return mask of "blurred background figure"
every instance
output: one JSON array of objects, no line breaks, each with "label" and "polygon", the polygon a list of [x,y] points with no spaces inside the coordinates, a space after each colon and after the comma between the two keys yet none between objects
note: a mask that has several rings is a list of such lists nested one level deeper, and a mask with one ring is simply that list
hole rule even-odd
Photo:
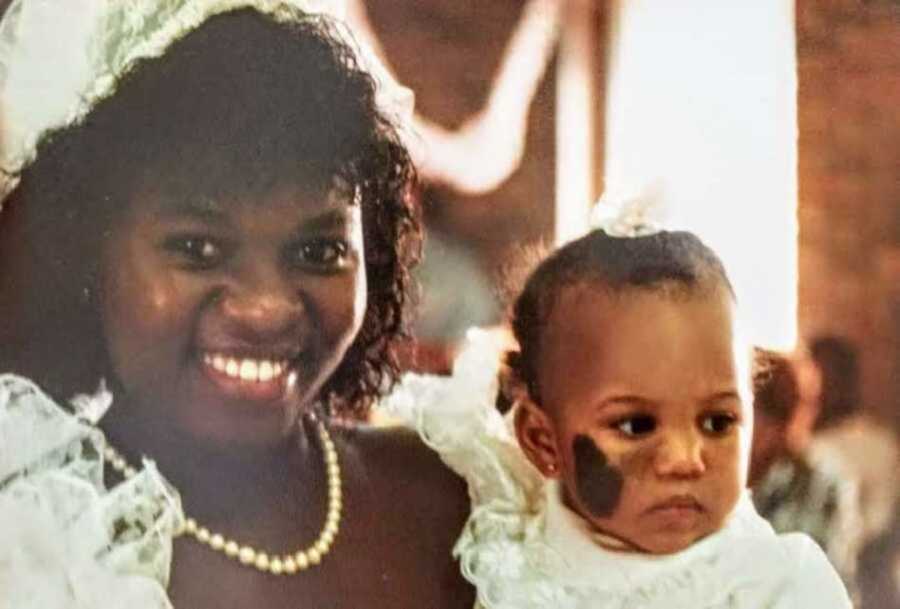
[{"label": "blurred background figure", "polygon": [[[749,482],[753,492],[753,499],[758,511],[779,532],[801,531],[811,536],[824,550],[852,593],[856,590],[857,563],[862,531],[859,513],[858,489],[855,479],[843,472],[840,461],[824,458],[813,459],[810,454],[810,442],[813,419],[808,417],[802,407],[800,386],[796,370],[790,358],[783,353],[757,348],[754,353],[753,387],[754,395],[754,431]],[[798,429],[798,423],[806,424],[807,429]]]},{"label": "blurred background figure", "polygon": [[900,504],[897,504],[891,523],[883,532],[867,543],[860,557],[859,574],[861,609],[895,609],[900,606]]},{"label": "blurred background figure", "polygon": [[413,331],[416,340],[409,352],[402,355],[404,368],[424,373],[449,374],[458,345],[469,327],[494,325],[499,317],[499,306],[492,281],[471,249],[453,237],[433,228],[426,234],[422,263],[413,271],[420,285],[420,301]]},{"label": "blurred background figure", "polygon": [[883,533],[891,522],[900,484],[900,451],[896,437],[885,424],[862,411],[861,406],[857,350],[848,340],[835,336],[821,336],[812,340],[809,348],[810,356],[820,374],[819,410],[811,450],[813,458],[840,461],[844,469],[857,481],[859,488],[864,540],[868,541]]},{"label": "blurred background figure", "polygon": [[[809,386],[815,393],[810,396],[815,414],[815,427],[810,445],[811,459],[816,463],[839,463],[844,474],[853,480],[858,490],[859,509],[861,517],[861,543],[857,583],[863,609],[897,609],[900,605],[900,507],[898,501],[900,482],[900,449],[896,435],[886,423],[862,408],[859,359],[856,346],[846,338],[833,335],[820,335],[810,341],[808,355],[812,370]],[[882,398],[889,400],[897,398],[888,394]]]}]

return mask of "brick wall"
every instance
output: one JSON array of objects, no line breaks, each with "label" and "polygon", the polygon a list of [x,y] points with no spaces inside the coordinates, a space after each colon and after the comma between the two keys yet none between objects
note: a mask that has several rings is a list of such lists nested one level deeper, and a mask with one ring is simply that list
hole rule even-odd
[{"label": "brick wall", "polygon": [[798,0],[799,131],[800,227],[799,260],[799,315],[801,335],[808,337],[821,332],[837,333],[855,340],[861,349],[864,387],[863,395],[866,408],[900,425],[900,195],[900,4],[895,1],[827,0]]}]

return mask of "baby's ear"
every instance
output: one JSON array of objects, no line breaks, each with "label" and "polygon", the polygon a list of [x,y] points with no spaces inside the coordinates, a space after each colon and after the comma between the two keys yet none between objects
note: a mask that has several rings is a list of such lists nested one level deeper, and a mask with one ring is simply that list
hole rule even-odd
[{"label": "baby's ear", "polygon": [[517,438],[521,448],[533,465],[547,478],[556,478],[560,475],[561,457],[559,453],[555,429],[548,414],[528,397],[520,397],[517,401],[517,408],[514,421]]}]

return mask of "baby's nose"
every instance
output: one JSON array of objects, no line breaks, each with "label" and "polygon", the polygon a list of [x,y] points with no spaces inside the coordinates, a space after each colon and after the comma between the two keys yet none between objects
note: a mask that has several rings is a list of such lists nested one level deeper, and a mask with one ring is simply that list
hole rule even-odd
[{"label": "baby's nose", "polygon": [[657,453],[656,464],[657,474],[663,477],[694,478],[703,474],[706,469],[703,454],[703,440],[699,433],[692,431],[670,432],[665,438]]}]

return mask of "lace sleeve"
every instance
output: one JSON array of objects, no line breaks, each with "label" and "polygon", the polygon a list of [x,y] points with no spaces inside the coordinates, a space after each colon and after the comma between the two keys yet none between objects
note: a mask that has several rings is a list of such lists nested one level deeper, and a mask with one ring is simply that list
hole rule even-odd
[{"label": "lace sleeve", "polygon": [[454,555],[459,558],[463,575],[478,588],[478,609],[523,609],[552,607],[562,609],[574,606],[572,596],[560,585],[543,574],[561,559],[544,543],[541,534],[544,515],[544,481],[518,448],[508,423],[494,407],[499,384],[497,374],[502,351],[500,340],[488,331],[469,330],[466,343],[455,361],[452,376],[406,375],[398,388],[379,405],[388,415],[399,419],[416,429],[425,442],[439,454],[445,463],[468,482],[472,512],[454,549]]},{"label": "lace sleeve", "polygon": [[30,381],[11,375],[0,375],[0,591],[0,609],[25,609],[51,607],[62,609],[113,608],[171,609],[163,588],[167,583],[171,558],[171,539],[182,518],[178,497],[148,462],[139,474],[108,491],[103,486],[102,437],[97,429],[60,408]]}]

